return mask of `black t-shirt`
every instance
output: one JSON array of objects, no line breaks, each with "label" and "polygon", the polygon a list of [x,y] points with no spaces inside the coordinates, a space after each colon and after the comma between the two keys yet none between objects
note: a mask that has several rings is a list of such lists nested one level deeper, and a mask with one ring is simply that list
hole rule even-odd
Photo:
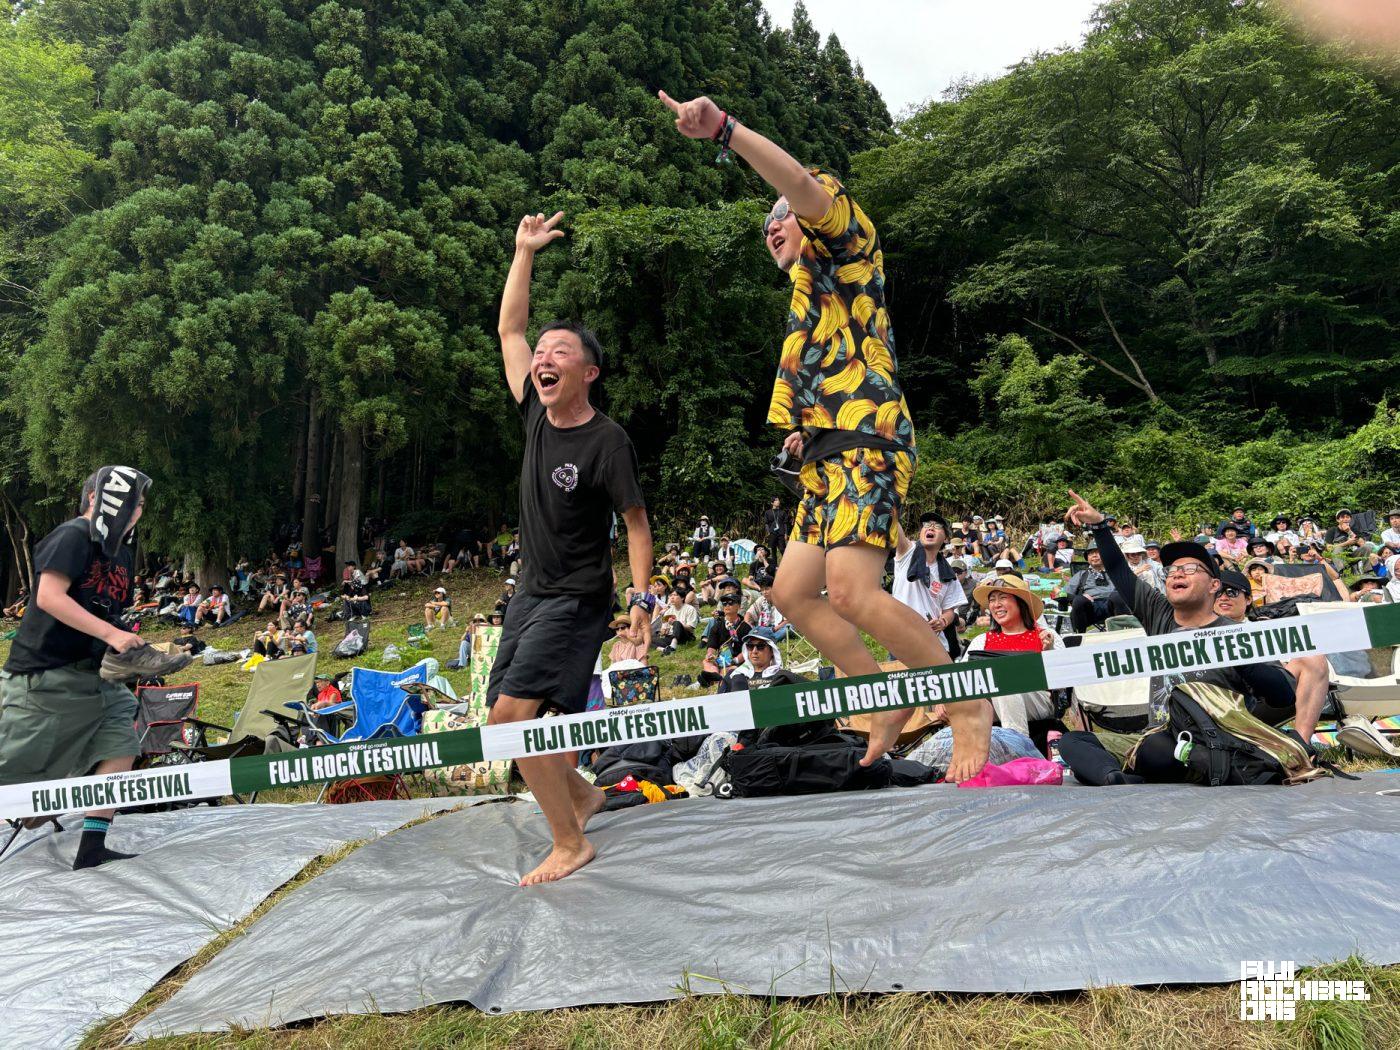
[{"label": "black t-shirt", "polygon": [[1351,540],[1355,535],[1354,530],[1348,528],[1344,530],[1339,526],[1333,526],[1327,530],[1324,536],[1324,542],[1329,545],[1338,544]]},{"label": "black t-shirt", "polygon": [[611,551],[613,512],[646,506],[640,485],[635,450],[624,429],[598,411],[587,423],[569,429],[552,426],[531,382],[527,381],[520,407],[525,427],[525,447],[521,476],[521,547],[528,551],[518,592],[539,596],[570,595],[606,603],[613,589]]},{"label": "black t-shirt", "polygon": [[720,613],[705,634],[704,643],[707,648],[713,648],[721,652],[727,649],[736,663],[743,661],[743,640],[751,631],[750,625],[741,617],[731,626]]},{"label": "black t-shirt", "polygon": [[[1134,574],[1108,529],[1098,525],[1093,531],[1106,571],[1119,595],[1128,603],[1147,634],[1152,636],[1198,629],[1185,627],[1177,623],[1174,609],[1165,595]],[[1248,697],[1256,692],[1249,679],[1252,667],[1185,670],[1150,677],[1149,694],[1153,703],[1164,707],[1172,689],[1183,682],[1196,681],[1217,685]],[[1224,616],[1217,616],[1203,627],[1229,626],[1236,622]],[[1271,662],[1256,666],[1278,666]]]},{"label": "black t-shirt", "polygon": [[[113,560],[107,560],[99,544],[91,541],[87,519],[79,517],[62,524],[37,545],[33,559],[36,577],[47,571],[60,573],[72,581],[67,593],[85,610],[116,625],[130,595],[133,565],[132,551],[123,545]],[[3,669],[14,674],[29,674],[64,666],[89,658],[101,659],[106,650],[106,643],[67,626],[32,603],[26,612]]]}]

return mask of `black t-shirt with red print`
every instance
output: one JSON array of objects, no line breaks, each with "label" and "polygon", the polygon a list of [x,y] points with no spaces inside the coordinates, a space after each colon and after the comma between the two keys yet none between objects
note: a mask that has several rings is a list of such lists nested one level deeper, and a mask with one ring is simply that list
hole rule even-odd
[{"label": "black t-shirt with red print", "polygon": [[[116,625],[131,593],[132,557],[130,547],[122,546],[114,559],[106,559],[99,544],[91,539],[87,520],[80,516],[63,523],[38,544],[33,560],[36,577],[50,570],[72,580],[67,593],[85,610]],[[107,644],[60,622],[33,603],[26,611],[3,670],[15,674],[29,674],[60,667],[87,659],[101,659]]]}]

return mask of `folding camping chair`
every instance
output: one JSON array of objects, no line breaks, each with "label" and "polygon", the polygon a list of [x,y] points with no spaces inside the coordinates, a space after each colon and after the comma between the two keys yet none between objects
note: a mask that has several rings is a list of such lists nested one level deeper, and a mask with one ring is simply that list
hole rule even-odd
[{"label": "folding camping chair", "polygon": [[[1391,652],[1390,673],[1373,677],[1364,677],[1342,673],[1346,668],[1348,654],[1328,655],[1329,676],[1333,699],[1338,709],[1338,741],[1357,753],[1392,759],[1400,758],[1400,750],[1372,725],[1372,720],[1400,715],[1400,647]],[[1357,608],[1350,602],[1305,602],[1297,605],[1299,615],[1307,616]]]},{"label": "folding camping chair", "polygon": [[[174,742],[173,749],[186,751],[190,762],[229,759],[252,754],[273,753],[296,748],[296,735],[301,723],[300,703],[304,699],[314,680],[316,653],[260,663],[254,672],[244,704],[231,728],[203,722],[206,729],[217,729],[230,734],[222,743],[197,746]],[[257,791],[246,798],[247,803],[256,802]],[[235,794],[232,798],[243,803],[243,798]]]},{"label": "folding camping chair", "polygon": [[[1092,731],[1095,725],[1112,732],[1136,732],[1141,730],[1149,713],[1150,689],[1150,677],[1122,681],[1076,686],[1073,690],[1075,705],[1079,711],[1085,728]],[[1111,632],[1095,631],[1081,635],[1079,645],[1089,647],[1103,645],[1130,638],[1147,636],[1143,628],[1130,628]]]},{"label": "folding camping chair", "polygon": [[610,686],[605,702],[606,707],[615,708],[656,702],[660,697],[660,670],[655,664],[633,667],[617,667],[606,671]]},{"label": "folding camping chair", "polygon": [[191,761],[189,748],[208,747],[207,733],[209,729],[221,729],[216,725],[196,718],[199,686],[196,682],[172,686],[138,686],[135,692],[138,707],[135,727],[141,749],[137,767],[146,768],[161,765],[185,764]]},{"label": "folding camping chair", "polygon": [[[379,671],[356,667],[351,672],[349,700],[315,711],[303,703],[292,705],[299,709],[304,727],[318,744],[337,744],[395,737],[413,736],[420,734],[423,714],[433,706],[421,696],[401,689],[400,684],[427,682],[428,666],[425,660],[401,672]],[[393,774],[391,791],[404,790],[401,774]],[[350,726],[339,733],[333,724],[348,716],[352,718]],[[318,801],[325,799],[333,787],[329,785],[322,788]]]},{"label": "folding camping chair", "polygon": [[822,657],[818,650],[790,625],[787,635],[779,644],[784,666],[797,674],[817,674],[821,667]]}]

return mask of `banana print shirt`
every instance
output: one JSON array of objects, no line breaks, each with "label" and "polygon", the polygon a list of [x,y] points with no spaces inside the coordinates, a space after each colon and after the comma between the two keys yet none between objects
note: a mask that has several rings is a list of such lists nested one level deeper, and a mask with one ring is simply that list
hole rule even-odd
[{"label": "banana print shirt", "polygon": [[[874,225],[835,177],[814,168],[812,174],[833,198],[827,213],[814,223],[799,216],[797,221],[805,236],[798,261],[789,272],[793,287],[786,335],[767,417],[768,423],[785,429],[808,428],[810,446],[860,448],[859,435],[868,435],[874,447],[915,449],[914,427],[897,379],[893,333],[885,303],[883,259]],[[840,436],[823,431],[849,432]]]}]

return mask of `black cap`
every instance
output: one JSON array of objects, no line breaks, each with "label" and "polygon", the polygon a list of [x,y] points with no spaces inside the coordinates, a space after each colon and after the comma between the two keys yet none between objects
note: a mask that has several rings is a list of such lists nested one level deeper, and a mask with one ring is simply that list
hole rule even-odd
[{"label": "black cap", "polygon": [[774,577],[770,574],[765,572],[761,572],[753,576],[753,581],[758,587],[772,586],[774,582]]},{"label": "black cap", "polygon": [[1345,507],[1338,510],[1334,516],[1334,520],[1341,517],[1343,515],[1352,516],[1353,512],[1348,508]]},{"label": "black cap", "polygon": [[1230,569],[1222,569],[1218,576],[1222,586],[1235,588],[1248,595],[1252,593],[1252,585],[1248,577],[1238,571]]},{"label": "black cap", "polygon": [[1163,545],[1160,549],[1161,561],[1164,566],[1170,566],[1179,560],[1193,559],[1202,563],[1212,577],[1219,579],[1221,570],[1214,556],[1202,545],[1193,541],[1176,541]]},{"label": "black cap", "polygon": [[946,518],[937,512],[929,511],[920,516],[919,523],[921,527],[930,522],[938,523],[943,529],[945,533],[951,534],[952,530],[950,524]]},{"label": "black cap", "polygon": [[1157,540],[1147,540],[1144,546],[1148,549],[1157,549],[1160,551],[1162,545]]},{"label": "black cap", "polygon": [[1250,539],[1247,546],[1251,550],[1257,546],[1261,546],[1265,547],[1269,555],[1276,555],[1276,547],[1274,543],[1261,536],[1257,536]]},{"label": "black cap", "polygon": [[1271,527],[1276,526],[1282,522],[1285,526],[1291,526],[1291,520],[1285,515],[1276,515],[1271,522]]}]

